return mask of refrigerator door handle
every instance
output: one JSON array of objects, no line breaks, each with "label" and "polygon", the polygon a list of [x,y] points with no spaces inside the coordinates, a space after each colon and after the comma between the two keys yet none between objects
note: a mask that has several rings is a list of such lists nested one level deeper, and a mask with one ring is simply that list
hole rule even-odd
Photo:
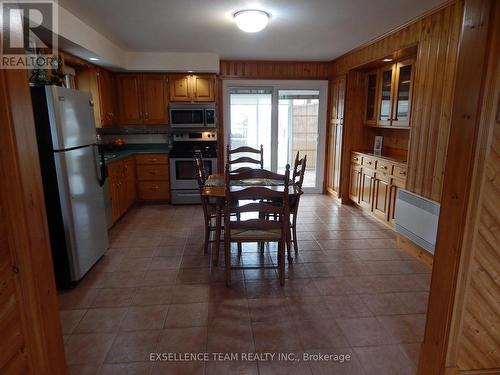
[{"label": "refrigerator door handle", "polygon": [[[105,163],[104,154],[97,144],[92,145],[92,147],[94,155],[94,160],[98,182],[100,187],[104,186],[107,176],[107,169]],[[97,149],[98,155],[95,155],[95,151],[97,147]]]}]

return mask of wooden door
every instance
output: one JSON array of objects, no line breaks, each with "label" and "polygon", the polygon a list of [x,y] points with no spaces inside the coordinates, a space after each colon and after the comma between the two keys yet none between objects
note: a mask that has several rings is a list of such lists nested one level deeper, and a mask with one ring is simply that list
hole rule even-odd
[{"label": "wooden door", "polygon": [[214,87],[215,79],[213,75],[195,75],[191,77],[192,91],[192,101],[205,101],[210,102],[215,101],[215,92]]},{"label": "wooden door", "polygon": [[361,180],[360,193],[359,204],[363,207],[370,210],[372,209],[373,198],[374,184],[374,179],[375,175],[373,171],[369,170],[370,169],[363,168],[361,174]]},{"label": "wooden door", "polygon": [[334,79],[330,84],[330,106],[331,110],[329,123],[328,124],[328,140],[327,147],[328,151],[327,158],[326,181],[326,187],[330,192],[334,193],[334,179],[335,153],[336,133],[337,113],[338,91],[337,83]]},{"label": "wooden door", "polygon": [[389,210],[390,196],[390,192],[391,180],[389,176],[385,173],[379,173],[377,172],[374,180],[373,181],[374,186],[373,201],[373,214],[384,221],[388,221]]},{"label": "wooden door", "polygon": [[395,207],[396,203],[397,191],[400,188],[405,188],[405,180],[394,178],[392,178],[390,187],[389,206],[388,220],[394,227],[395,223]]},{"label": "wooden door", "polygon": [[414,60],[409,60],[395,64],[395,70],[394,93],[391,125],[398,127],[408,127],[410,123],[411,99],[412,85],[414,73]]},{"label": "wooden door", "polygon": [[360,195],[361,181],[361,177],[362,171],[361,167],[352,164],[351,168],[350,175],[349,196],[352,201],[356,203],[359,203]]},{"label": "wooden door", "polygon": [[378,107],[378,102],[379,70],[374,70],[366,74],[366,99],[365,106],[365,124],[372,125],[377,125]]},{"label": "wooden door", "polygon": [[393,105],[393,93],[395,73],[395,69],[393,65],[388,67],[384,67],[380,69],[380,81],[378,89],[378,98],[377,121],[377,125],[384,126],[390,126],[391,124]]},{"label": "wooden door", "polygon": [[101,126],[112,126],[116,120],[115,116],[115,112],[113,102],[113,98],[114,94],[112,77],[110,73],[100,68],[97,73],[97,79],[99,90],[99,95],[101,118]]},{"label": "wooden door", "polygon": [[[28,77],[25,70],[5,70],[0,70],[0,162],[0,361],[0,374],[68,374],[64,356],[64,350],[48,231],[46,213]],[[21,36],[21,31],[10,28],[17,37]]]},{"label": "wooden door", "polygon": [[190,80],[190,76],[186,75],[169,75],[169,91],[170,101],[191,101],[192,94],[191,93]]},{"label": "wooden door", "polygon": [[117,93],[118,111],[119,123],[125,125],[131,125],[142,124],[143,118],[141,98],[142,94],[141,81],[141,74],[121,74],[116,77]]},{"label": "wooden door", "polygon": [[143,115],[144,113],[143,124],[149,124],[165,125],[168,123],[167,108],[167,77],[163,74],[143,74],[142,86],[143,88]]}]

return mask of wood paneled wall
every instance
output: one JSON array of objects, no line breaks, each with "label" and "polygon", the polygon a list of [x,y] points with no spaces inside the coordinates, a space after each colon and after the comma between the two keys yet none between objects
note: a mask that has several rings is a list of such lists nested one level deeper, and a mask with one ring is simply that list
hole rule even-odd
[{"label": "wood paneled wall", "polygon": [[311,62],[289,61],[242,61],[220,60],[220,77],[226,79],[306,79],[329,79],[332,65],[328,62]]},{"label": "wood paneled wall", "polygon": [[[450,122],[454,76],[456,69],[456,56],[463,11],[463,1],[457,1],[443,8],[367,45],[352,51],[332,62],[332,75],[336,76],[390,55],[397,57],[397,52],[418,44],[418,52],[414,86],[410,144],[409,149],[407,189],[440,202]],[[348,123],[346,115],[346,127],[358,127],[358,124]],[[352,100],[347,93],[346,103]]]},{"label": "wood paneled wall", "polygon": [[499,283],[500,263],[500,185],[498,180],[500,175],[500,67],[498,63],[500,57],[500,2],[495,1],[494,18],[490,21],[494,28],[491,34],[490,46],[483,101],[481,111],[480,123],[485,125],[479,131],[475,160],[477,168],[472,177],[471,196],[475,197],[470,203],[461,263],[453,316],[453,323],[447,360],[447,367],[453,369],[457,372],[482,369],[495,369],[500,373],[500,287]]},{"label": "wood paneled wall", "polygon": [[65,362],[61,323],[60,323],[44,201],[30,93],[26,71],[10,70],[0,70],[0,374],[67,374]]}]

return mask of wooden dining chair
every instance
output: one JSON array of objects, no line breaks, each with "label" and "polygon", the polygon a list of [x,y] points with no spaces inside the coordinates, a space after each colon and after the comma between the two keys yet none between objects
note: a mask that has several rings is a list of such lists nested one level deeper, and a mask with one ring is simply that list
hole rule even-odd
[{"label": "wooden dining chair", "polygon": [[[285,275],[285,250],[289,227],[289,206],[288,193],[290,177],[290,166],[286,165],[286,170],[284,175],[277,174],[263,169],[250,169],[237,173],[231,173],[229,164],[227,164],[225,175],[225,229],[224,244],[226,284],[230,287],[231,281],[231,270],[244,268],[272,268],[267,266],[259,267],[232,267],[231,262],[231,243],[235,242],[239,244],[251,242],[261,243],[266,242],[278,242],[278,266],[271,266],[278,269],[280,285],[284,285]],[[277,186],[231,186],[233,181],[243,181],[250,179],[267,179],[280,181]],[[256,217],[243,220],[240,215],[252,213]],[[230,220],[233,214],[240,216],[238,220]],[[282,201],[282,205],[272,204],[269,201],[278,201]],[[276,216],[276,220],[269,219],[271,215]],[[238,204],[242,201],[250,201],[250,203]]]},{"label": "wooden dining chair", "polygon": [[205,231],[204,248],[204,254],[208,254],[208,249],[209,243],[214,241],[210,241],[210,234],[216,230],[215,222],[216,220],[217,208],[215,203],[211,203],[208,197],[204,196],[202,193],[207,177],[206,172],[204,166],[204,162],[201,153],[195,153],[194,160],[194,164],[200,195],[204,217],[204,227]]},{"label": "wooden dining chair", "polygon": [[[231,173],[237,173],[253,168],[249,166],[245,166],[237,167],[237,165],[246,164],[250,164],[263,169],[263,146],[261,143],[260,150],[247,146],[242,146],[235,149],[231,150],[229,145],[227,145],[226,159],[226,163],[230,166]],[[260,158],[258,159],[247,156],[238,156],[238,154],[255,154]],[[235,158],[231,157],[235,156]]]},{"label": "wooden dining chair", "polygon": [[[287,243],[288,250],[290,250],[290,242],[293,241],[294,249],[295,253],[298,254],[298,246],[296,226],[297,226],[297,217],[300,198],[302,194],[298,194],[300,195],[295,196],[290,199],[290,214],[291,218],[290,223],[290,230],[289,239]],[[305,170],[306,170],[307,156],[306,154],[302,159],[299,159],[299,152],[297,152],[294,164],[294,167],[292,175],[292,181],[301,191],[303,185]]]}]

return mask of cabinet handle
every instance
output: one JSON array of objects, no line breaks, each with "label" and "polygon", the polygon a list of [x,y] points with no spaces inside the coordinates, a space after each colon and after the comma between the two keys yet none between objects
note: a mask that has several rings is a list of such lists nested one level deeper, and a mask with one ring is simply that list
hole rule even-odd
[{"label": "cabinet handle", "polygon": [[156,172],[154,171],[150,171],[148,172],[152,175],[156,175]]},{"label": "cabinet handle", "polygon": [[384,170],[387,170],[387,168],[388,167],[384,166],[379,167]]},{"label": "cabinet handle", "polygon": [[145,119],[148,120],[149,118],[150,117],[148,112],[146,112],[145,115]]},{"label": "cabinet handle", "polygon": [[400,171],[399,174],[405,176],[406,176],[406,172],[404,171]]},{"label": "cabinet handle", "polygon": [[159,159],[155,158],[152,158],[148,160],[151,162],[155,162]]},{"label": "cabinet handle", "polygon": [[152,186],[151,186],[150,190],[155,191],[159,191],[160,189],[158,185],[154,185]]}]

